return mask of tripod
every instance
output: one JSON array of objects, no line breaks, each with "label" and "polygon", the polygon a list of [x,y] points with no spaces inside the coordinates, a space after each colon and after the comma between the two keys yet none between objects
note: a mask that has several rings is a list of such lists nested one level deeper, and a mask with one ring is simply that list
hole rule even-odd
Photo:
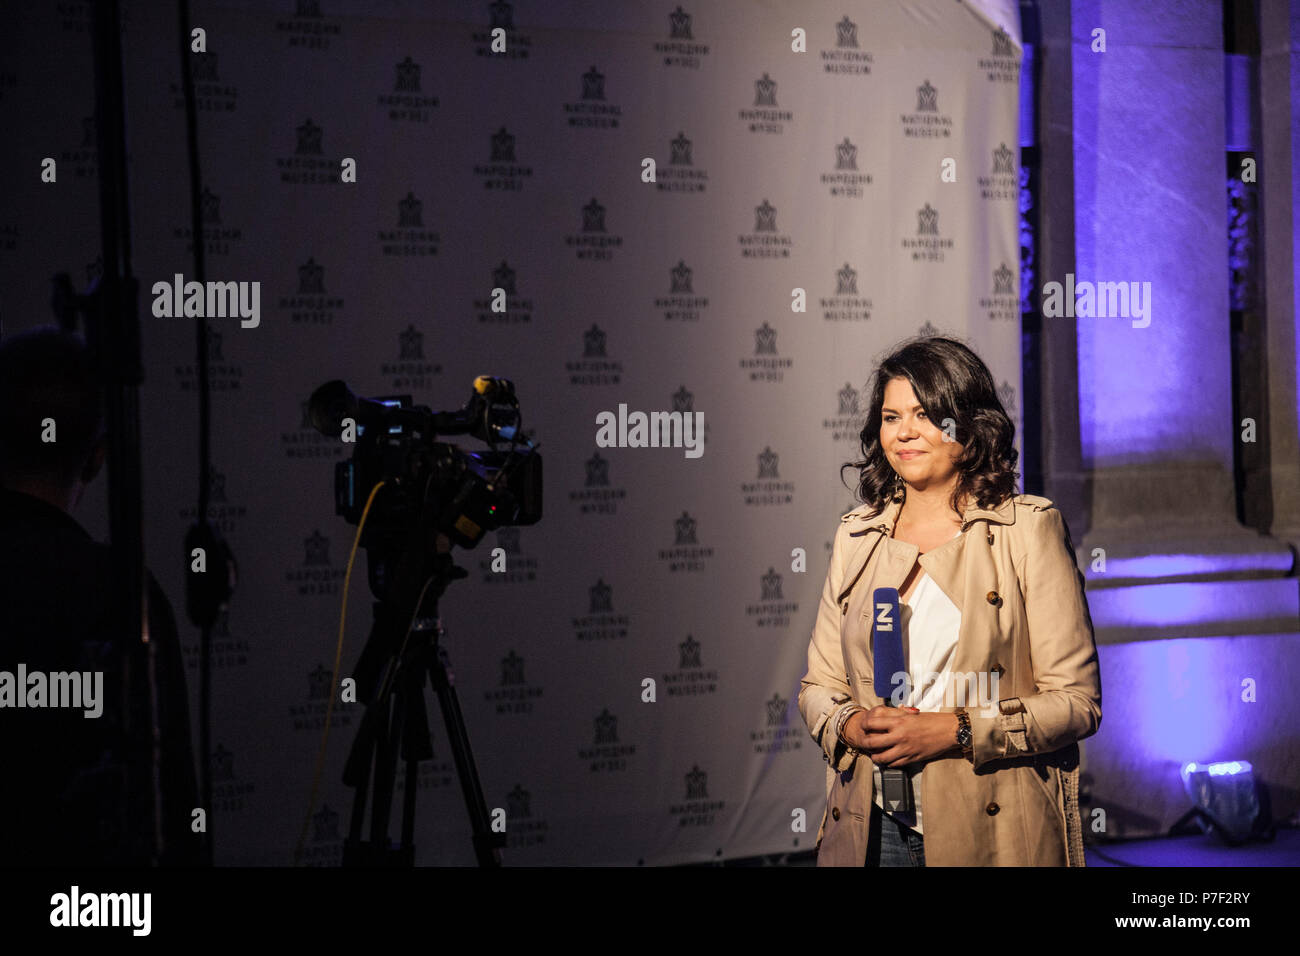
[{"label": "tripod", "polygon": [[[344,783],[357,789],[343,857],[344,867],[405,867],[414,866],[414,828],[419,762],[433,756],[423,692],[426,677],[437,695],[472,827],[472,841],[479,866],[498,867],[505,834],[493,833],[453,681],[446,649],[438,642],[445,632],[437,615],[437,599],[452,580],[468,576],[444,550],[428,554],[426,547],[406,547],[390,580],[382,547],[370,550],[370,587],[382,598],[373,604],[373,626],[356,668],[358,699],[368,704],[344,770]],[[398,757],[404,761],[405,773],[400,842],[392,847],[388,837]],[[362,839],[369,786],[373,800],[368,841]],[[413,533],[406,544],[414,544],[420,537]]]}]

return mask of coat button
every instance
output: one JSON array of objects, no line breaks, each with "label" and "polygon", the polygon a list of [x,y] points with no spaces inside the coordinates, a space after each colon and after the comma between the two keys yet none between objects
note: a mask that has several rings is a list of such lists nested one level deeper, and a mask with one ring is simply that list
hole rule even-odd
[{"label": "coat button", "polygon": [[999,805],[995,802],[991,802],[986,808],[987,814],[991,816],[996,815],[1000,809]]},{"label": "coat button", "polygon": [[849,604],[849,600],[847,598],[841,602],[841,610],[842,614],[847,614]]},{"label": "coat button", "polygon": [[991,531],[987,533],[987,541],[989,545],[994,545],[994,536]]},{"label": "coat button", "polygon": [[1003,667],[1000,663],[996,663],[991,669],[991,671],[997,674],[1000,678],[1004,675],[1005,671]]},{"label": "coat button", "polygon": [[989,591],[986,596],[988,603],[995,606],[999,604],[1001,599],[997,591]]},{"label": "coat button", "polygon": [[840,818],[840,812],[838,807],[833,807],[831,813],[832,819],[836,821]]}]

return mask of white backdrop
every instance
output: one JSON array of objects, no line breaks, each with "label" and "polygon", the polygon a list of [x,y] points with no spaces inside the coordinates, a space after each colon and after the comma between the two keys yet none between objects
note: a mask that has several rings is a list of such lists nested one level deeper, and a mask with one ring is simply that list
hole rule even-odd
[{"label": "white backdrop", "polygon": [[[347,450],[307,427],[302,405],[315,386],[337,376],[362,395],[405,393],[438,410],[459,407],[480,372],[513,378],[547,470],[544,522],[492,535],[458,561],[471,572],[441,604],[459,692],[489,807],[506,809],[509,864],[669,864],[811,848],[822,809],[824,765],[794,705],[837,516],[855,504],[837,467],[855,453],[866,380],[882,351],[925,328],[968,339],[991,366],[1011,415],[1020,424],[1017,111],[1020,47],[1014,7],[953,2],[463,3],[287,3],[194,3],[210,52],[196,59],[209,279],[261,282],[261,325],[213,320],[213,515],[240,560],[241,584],[218,637],[214,679],[218,862],[286,865],[302,822],[328,685],[351,527],[332,513],[333,466]],[[23,134],[5,146],[0,241],[5,331],[48,321],[48,274],[64,268],[83,284],[98,250],[88,3],[33,4],[0,42],[0,119]],[[192,273],[176,23],[135,2],[125,32],[135,271],[143,286]],[[143,294],[147,556],[177,608],[184,609],[182,542],[197,496],[192,320],[154,318]],[[419,863],[472,863],[466,819],[440,722],[434,720],[436,759],[424,767],[417,818]],[[707,450],[595,447],[597,412],[690,409],[705,413]],[[324,798],[310,832],[310,862],[337,863],[352,795],[337,779],[360,714],[337,709]],[[371,621],[361,566],[353,587],[344,669],[354,663]],[[77,515],[95,534],[105,533],[103,482]],[[197,631],[181,620],[197,704]],[[490,52],[492,18],[507,30],[507,52]],[[39,183],[41,158],[58,159],[58,184]],[[356,159],[357,183],[338,182],[342,159]],[[507,313],[490,310],[492,288],[507,288]],[[489,550],[506,549],[507,573],[490,570]],[[792,51],[794,29],[806,32],[806,52]]]}]

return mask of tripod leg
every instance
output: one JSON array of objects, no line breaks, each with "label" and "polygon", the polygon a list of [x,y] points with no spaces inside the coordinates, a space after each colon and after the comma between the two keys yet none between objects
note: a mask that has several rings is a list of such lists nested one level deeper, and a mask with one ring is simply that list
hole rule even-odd
[{"label": "tripod leg", "polygon": [[406,773],[402,810],[401,851],[410,857],[410,865],[414,865],[414,826],[420,762],[433,757],[423,693],[425,669],[418,653],[403,665],[405,729],[401,742],[401,756],[405,763]]},{"label": "tripod leg", "polygon": [[383,604],[377,601],[372,607],[373,623],[355,673],[366,675],[358,678],[359,694],[366,707],[345,763],[342,782],[355,790],[348,837],[345,843],[343,861],[345,867],[372,866],[382,858],[382,845],[372,846],[363,842],[363,831],[372,775],[376,770],[376,751],[388,730],[390,707],[389,696],[378,697],[377,691],[382,678],[383,659],[379,649],[387,646],[391,639],[387,632],[392,625],[392,618]]},{"label": "tripod leg", "polygon": [[396,759],[406,716],[406,689],[400,681],[393,691],[391,707],[385,715],[392,717],[388,735],[379,734],[374,777],[374,802],[371,813],[371,843],[378,852],[386,853],[390,847],[388,832],[395,781]]},{"label": "tripod leg", "polygon": [[[501,867],[500,849],[504,844],[504,835],[492,832],[481,784],[473,758],[467,732],[450,674],[449,658],[440,641],[436,646],[436,657],[431,657],[429,664],[430,678],[438,698],[466,804],[471,820],[475,853],[480,867]],[[444,632],[439,619],[436,629],[439,638]]]},{"label": "tripod leg", "polygon": [[379,701],[371,704],[364,714],[345,767],[344,783],[355,788],[348,838],[345,844],[343,862],[344,867],[368,866],[373,864],[373,859],[362,839],[370,777],[373,769],[376,741],[383,735],[386,725],[387,701]]},{"label": "tripod leg", "polygon": [[[344,783],[356,788],[348,840],[345,845],[343,866],[413,865],[413,855],[409,839],[404,838],[402,846],[393,848],[388,836],[395,784],[395,770],[399,752],[404,755],[409,746],[404,738],[411,726],[408,712],[413,699],[421,715],[415,729],[427,732],[423,719],[422,686],[411,687],[410,667],[402,667],[394,660],[391,691],[369,701],[345,768]],[[367,798],[372,790],[374,799],[371,813],[369,842],[362,840]],[[408,794],[411,781],[417,780],[408,761]],[[421,686],[423,678],[423,669],[413,669]],[[407,812],[404,807],[404,831]]]}]

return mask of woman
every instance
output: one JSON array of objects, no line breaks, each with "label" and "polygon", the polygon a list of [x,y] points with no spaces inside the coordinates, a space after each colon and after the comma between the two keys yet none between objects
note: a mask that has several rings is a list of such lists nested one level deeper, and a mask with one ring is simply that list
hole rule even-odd
[{"label": "woman", "polygon": [[[906,343],[882,362],[872,377],[870,410],[861,437],[862,460],[844,466],[859,469],[858,497],[866,503],[841,517],[798,697],[801,714],[827,760],[827,804],[818,838],[818,865],[1084,865],[1078,802],[1079,741],[1096,732],[1102,713],[1097,651],[1083,587],[1065,521],[1047,498],[1016,494],[1014,428],[998,398],[990,371],[968,347],[951,339],[931,336]],[[898,589],[904,673],[880,676],[895,686],[875,686],[873,620],[879,619],[883,662],[889,612],[872,606],[876,588]],[[879,790],[886,772],[891,776],[888,808]],[[913,810],[897,799],[901,785],[912,798]]]}]

